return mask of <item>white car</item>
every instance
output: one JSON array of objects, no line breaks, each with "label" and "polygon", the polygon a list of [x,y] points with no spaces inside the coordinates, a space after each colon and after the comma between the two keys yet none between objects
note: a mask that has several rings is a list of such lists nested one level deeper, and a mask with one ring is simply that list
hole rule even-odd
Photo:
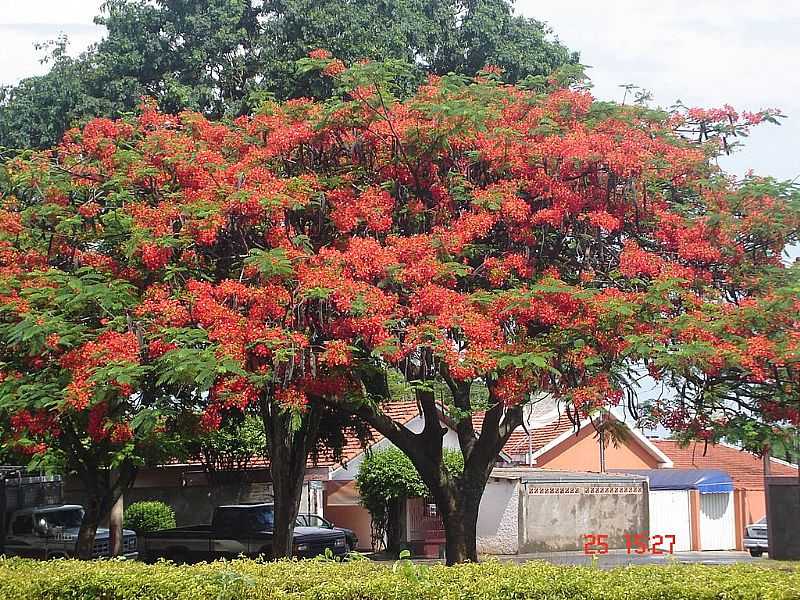
[{"label": "white car", "polygon": [[745,529],[745,533],[743,543],[744,548],[748,550],[753,557],[759,557],[765,552],[769,552],[768,547],[768,534],[766,516],[755,523],[748,525]]}]

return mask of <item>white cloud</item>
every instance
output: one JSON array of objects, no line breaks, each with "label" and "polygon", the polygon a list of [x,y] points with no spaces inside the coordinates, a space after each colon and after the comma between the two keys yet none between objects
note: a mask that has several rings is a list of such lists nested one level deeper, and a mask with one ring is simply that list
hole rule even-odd
[{"label": "white cloud", "polygon": [[93,18],[99,11],[101,0],[31,0],[24,2],[17,0],[0,0],[0,85],[13,84],[25,77],[45,73],[48,67],[39,63],[44,53],[35,49],[35,43],[56,39],[61,34],[67,35],[70,41],[69,48],[70,54],[76,55],[101,38],[105,28],[94,25]]},{"label": "white cloud", "polygon": [[582,62],[594,67],[589,71],[595,85],[594,94],[601,98],[622,99],[620,84],[634,83],[652,92],[657,104],[668,106],[678,99],[689,105],[718,106],[727,103],[741,109],[755,110],[767,107],[780,107],[789,117],[780,128],[764,126],[755,130],[745,149],[722,161],[723,167],[740,174],[750,168],[759,173],[787,179],[800,176],[800,161],[796,148],[800,133],[800,71],[797,67],[800,55],[800,3],[789,0],[763,0],[756,2],[737,0],[722,0],[647,2],[623,0],[602,3],[584,0],[562,3],[547,3],[520,0],[515,4],[517,12],[547,22],[564,43],[581,52]]}]

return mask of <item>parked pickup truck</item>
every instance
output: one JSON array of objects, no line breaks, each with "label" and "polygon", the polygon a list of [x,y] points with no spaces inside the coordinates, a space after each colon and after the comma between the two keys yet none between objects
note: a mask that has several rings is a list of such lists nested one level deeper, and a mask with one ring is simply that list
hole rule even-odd
[{"label": "parked pickup truck", "polygon": [[[22,467],[0,467],[0,554],[46,559],[72,557],[76,555],[78,535],[85,511],[81,505],[63,503],[63,478],[58,475],[46,475],[26,473]],[[109,557],[111,547],[109,529],[101,528],[96,531],[93,552],[93,558]],[[137,537],[134,531],[123,530],[123,555],[130,560],[137,557]]]},{"label": "parked pickup truck", "polygon": [[[175,528],[144,534],[140,540],[139,554],[142,559],[150,561],[165,557],[178,563],[189,562],[219,558],[234,558],[241,556],[271,558],[274,515],[273,504],[222,505],[216,508],[210,525],[198,525]],[[308,558],[323,554],[328,548],[334,555],[341,556],[348,552],[344,532],[314,527],[294,527],[293,555],[302,558]]]},{"label": "parked pickup truck", "polygon": [[[5,541],[5,552],[10,555],[46,559],[75,557],[78,535],[84,513],[83,507],[79,505],[62,504],[24,508],[11,513],[8,520],[8,530]],[[110,553],[110,535],[108,529],[99,528],[96,533],[93,554],[94,558],[108,557]],[[123,529],[123,555],[129,559],[135,559],[137,555],[137,538],[135,532]]]}]

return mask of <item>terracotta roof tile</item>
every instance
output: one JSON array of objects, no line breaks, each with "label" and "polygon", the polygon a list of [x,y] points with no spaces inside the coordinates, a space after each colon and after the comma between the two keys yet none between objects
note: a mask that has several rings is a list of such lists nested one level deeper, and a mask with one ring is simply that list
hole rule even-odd
[{"label": "terracotta roof tile", "polygon": [[[546,426],[534,429],[530,429],[531,437],[531,451],[536,452],[566,432],[570,431],[574,431],[574,426],[567,416],[562,416]],[[510,455],[519,455],[528,453],[528,435],[522,428],[518,428],[510,437],[504,449],[505,452]]]},{"label": "terracotta roof tile", "polygon": [[[351,460],[363,452],[363,447],[356,436],[348,436],[342,454],[342,462],[335,461],[330,451],[324,451],[320,454],[316,463],[310,459],[307,464],[307,468],[334,467]],[[404,424],[419,415],[418,407],[416,401],[398,401],[396,402],[388,402],[381,404],[382,411],[394,420]],[[265,457],[255,457],[248,464],[248,469],[269,468],[269,459]],[[383,439],[382,435],[371,428],[372,440],[371,445],[376,443]],[[187,463],[200,465],[200,461]]]},{"label": "terracotta roof tile", "polygon": [[[333,467],[348,462],[361,454],[364,450],[359,440],[354,436],[349,436],[342,453],[342,461],[338,462],[334,460],[331,452],[324,452],[320,455],[316,464],[309,463],[308,467]],[[397,401],[382,403],[381,407],[382,412],[397,422],[405,424],[420,414],[416,401]],[[369,445],[374,445],[385,437],[373,429],[369,429],[372,435],[372,439]]]},{"label": "terracotta roof tile", "polygon": [[[750,453],[733,447],[721,444],[707,446],[701,442],[694,442],[683,449],[675,440],[664,440],[652,439],[653,443],[673,461],[675,468],[691,468],[718,469],[727,472],[733,480],[736,487],[751,489],[763,489],[763,466],[761,458]],[[770,467],[772,476],[792,476],[797,477],[797,468],[788,466],[780,462],[773,460]]]},{"label": "terracotta roof tile", "polygon": [[[566,415],[562,415],[544,427],[529,428],[531,436],[531,452],[537,451],[565,432],[575,428]],[[511,435],[503,449],[506,454],[512,457],[527,454],[528,450],[528,434],[521,425]],[[473,414],[473,424],[476,431],[480,431],[485,416],[482,412]]]}]

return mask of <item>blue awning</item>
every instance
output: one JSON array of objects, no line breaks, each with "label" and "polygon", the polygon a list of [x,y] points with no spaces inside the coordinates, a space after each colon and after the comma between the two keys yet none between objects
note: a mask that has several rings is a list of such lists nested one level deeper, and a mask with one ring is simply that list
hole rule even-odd
[{"label": "blue awning", "polygon": [[708,469],[683,469],[665,468],[663,469],[622,469],[614,471],[646,476],[649,480],[649,489],[654,490],[684,490],[695,489],[702,493],[720,493],[733,491],[733,482],[730,476],[724,471]]}]

